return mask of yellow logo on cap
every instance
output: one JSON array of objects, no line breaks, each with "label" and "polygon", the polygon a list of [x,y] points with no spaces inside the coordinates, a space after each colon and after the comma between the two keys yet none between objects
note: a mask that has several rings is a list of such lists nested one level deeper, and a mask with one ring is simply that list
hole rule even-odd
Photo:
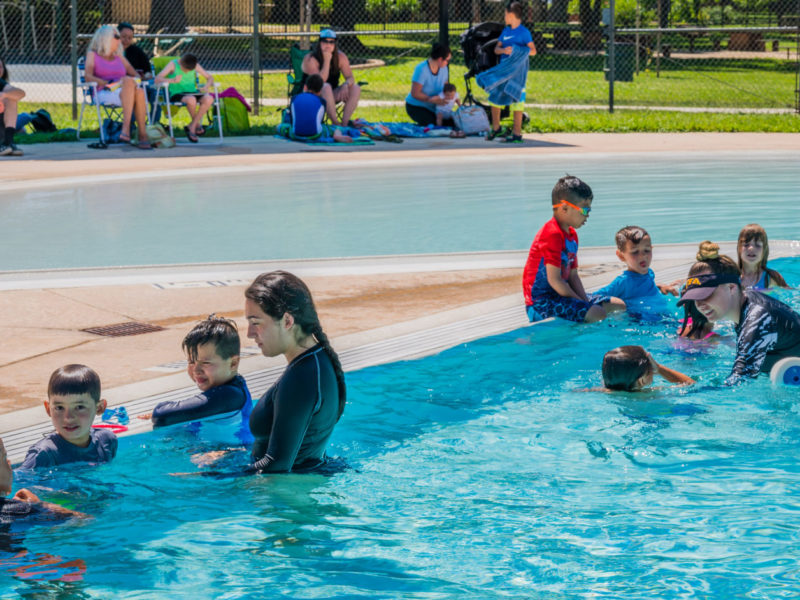
[{"label": "yellow logo on cap", "polygon": [[685,286],[687,287],[693,285],[701,286],[701,281],[697,278],[691,278],[686,281]]}]

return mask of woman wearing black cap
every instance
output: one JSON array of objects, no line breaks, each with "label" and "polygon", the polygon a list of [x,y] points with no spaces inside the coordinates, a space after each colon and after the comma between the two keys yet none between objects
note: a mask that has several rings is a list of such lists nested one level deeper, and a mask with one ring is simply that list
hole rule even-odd
[{"label": "woman wearing black cap", "polygon": [[737,336],[737,350],[732,372],[725,381],[726,385],[736,384],[746,377],[755,378],[761,372],[768,373],[774,364],[780,359],[793,356],[800,357],[800,315],[782,302],[754,290],[742,290],[738,266],[731,258],[718,255],[718,245],[703,241],[697,256],[698,262],[693,265],[678,304],[684,306],[688,317],[691,312],[702,318],[693,320],[693,327],[701,326],[703,321],[730,320],[734,322]]}]

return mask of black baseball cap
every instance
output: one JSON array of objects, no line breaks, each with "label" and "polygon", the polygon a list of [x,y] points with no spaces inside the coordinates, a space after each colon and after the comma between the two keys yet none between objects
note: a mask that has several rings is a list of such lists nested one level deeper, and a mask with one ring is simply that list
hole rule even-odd
[{"label": "black baseball cap", "polygon": [[741,281],[739,275],[733,274],[719,274],[709,273],[688,278],[684,286],[680,299],[677,304],[679,306],[689,301],[703,300],[711,296],[714,292],[717,286],[729,283],[734,283],[741,286]]}]

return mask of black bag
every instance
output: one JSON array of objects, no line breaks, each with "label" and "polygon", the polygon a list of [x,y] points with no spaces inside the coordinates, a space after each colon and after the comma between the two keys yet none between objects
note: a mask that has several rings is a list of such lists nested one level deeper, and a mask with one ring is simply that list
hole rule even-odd
[{"label": "black bag", "polygon": [[58,131],[48,111],[44,109],[38,109],[33,115],[33,117],[30,122],[36,132],[52,133]]},{"label": "black bag", "polygon": [[108,118],[104,119],[102,126],[103,128],[103,136],[106,144],[113,143],[118,143],[120,140],[120,135],[122,131],[122,123]]}]

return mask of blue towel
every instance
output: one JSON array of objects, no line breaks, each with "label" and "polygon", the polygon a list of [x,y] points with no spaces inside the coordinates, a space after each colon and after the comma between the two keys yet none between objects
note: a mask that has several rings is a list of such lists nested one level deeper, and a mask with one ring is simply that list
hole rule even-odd
[{"label": "blue towel", "polygon": [[515,45],[510,56],[492,68],[477,75],[476,81],[489,95],[489,102],[501,106],[506,106],[521,101],[525,89],[529,64],[528,58],[530,51],[528,47]]}]

